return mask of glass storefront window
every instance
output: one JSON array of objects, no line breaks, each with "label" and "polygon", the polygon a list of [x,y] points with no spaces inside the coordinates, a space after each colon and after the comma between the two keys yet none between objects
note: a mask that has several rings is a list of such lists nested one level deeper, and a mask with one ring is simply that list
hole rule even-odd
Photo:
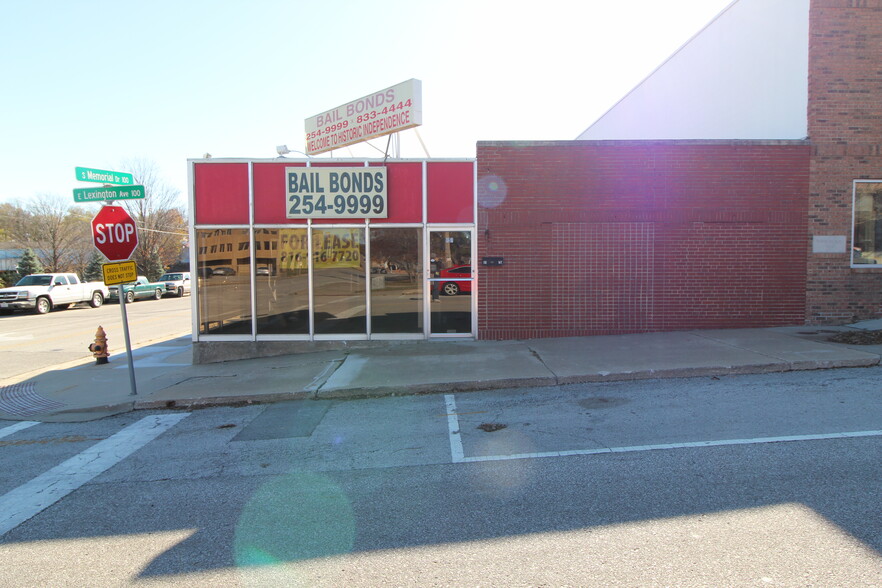
[{"label": "glass storefront window", "polygon": [[[196,260],[198,332],[205,335],[292,336],[303,338],[315,336],[382,336],[431,334],[444,335],[472,333],[472,247],[470,230],[448,230],[420,227],[374,227],[302,226],[292,227],[256,227],[252,229],[196,228]],[[424,251],[426,238],[431,249]]]},{"label": "glass storefront window", "polygon": [[308,232],[306,228],[289,229],[255,229],[255,284],[257,327],[257,334],[309,334]]},{"label": "glass storefront window", "polygon": [[459,334],[470,333],[472,329],[472,307],[471,296],[473,283],[471,231],[450,231],[434,230],[429,232],[429,244],[432,297],[430,326],[432,334]]},{"label": "glass storefront window", "polygon": [[366,311],[365,230],[361,228],[340,228],[314,229],[312,234],[313,246],[313,264],[314,322],[315,334],[366,334]]},{"label": "glass storefront window", "polygon": [[391,228],[375,229],[371,228],[370,233],[371,266],[370,270],[371,286],[371,333],[423,333],[423,265],[422,230],[418,228]]},{"label": "glass storefront window", "polygon": [[852,265],[874,265],[882,263],[882,181],[856,181],[854,185],[854,227],[852,247]]},{"label": "glass storefront window", "polygon": [[251,297],[250,280],[251,270],[249,250],[240,250],[240,244],[250,242],[249,230],[244,229],[200,229],[196,231],[197,245],[197,266],[199,318],[199,332],[203,334],[251,334]]}]

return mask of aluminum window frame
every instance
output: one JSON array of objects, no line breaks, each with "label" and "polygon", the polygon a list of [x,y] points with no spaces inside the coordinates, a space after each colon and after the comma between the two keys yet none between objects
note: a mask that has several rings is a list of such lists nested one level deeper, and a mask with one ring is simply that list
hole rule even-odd
[{"label": "aluminum window frame", "polygon": [[[853,180],[851,218],[851,232],[848,240],[850,247],[847,253],[849,257],[849,268],[854,269],[869,270],[882,269],[882,263],[855,263],[854,258],[854,252],[857,245],[855,241],[857,214],[857,190],[859,184],[879,184],[882,188],[882,179],[861,179],[857,180]],[[877,218],[882,222],[882,213]],[[882,256],[882,248],[877,252]]]},{"label": "aluminum window frame", "polygon": [[[280,158],[238,158],[188,159],[189,206],[195,221],[195,164],[247,163],[248,167],[248,211],[249,219],[247,224],[197,224],[191,221],[189,228],[191,277],[191,298],[197,301],[191,313],[192,341],[213,341],[246,342],[272,341],[423,340],[443,338],[453,338],[462,340],[477,339],[477,298],[478,206],[477,161],[472,158],[398,158],[386,160],[391,163],[422,163],[422,222],[402,223],[371,222],[369,218],[359,222],[324,223],[316,224],[309,218],[306,222],[255,224],[254,164],[285,161],[311,167],[313,163],[346,165],[360,162],[365,168],[384,160],[357,158],[325,158],[290,159]],[[473,283],[471,306],[471,333],[431,334],[430,290],[425,290],[423,295],[424,333],[371,333],[370,261],[370,228],[418,228],[422,230],[424,269],[428,270],[428,241],[430,232],[440,228],[458,231],[470,231],[472,244],[472,271],[470,279]],[[259,229],[307,228],[308,240],[309,334],[259,334],[257,327],[256,259],[255,234]],[[365,296],[366,334],[315,334],[314,314],[313,227],[320,229],[359,228],[365,232]],[[251,335],[200,333],[200,314],[197,233],[201,231],[229,229],[249,231]],[[428,163],[455,162],[471,163],[473,170],[473,221],[469,223],[428,223]],[[428,288],[428,281],[423,287]]]}]

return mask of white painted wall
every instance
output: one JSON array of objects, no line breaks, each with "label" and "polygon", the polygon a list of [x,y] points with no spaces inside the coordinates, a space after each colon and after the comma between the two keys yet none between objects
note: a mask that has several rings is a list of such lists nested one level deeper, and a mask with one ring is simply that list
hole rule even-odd
[{"label": "white painted wall", "polygon": [[809,0],[737,0],[576,139],[586,140],[623,139],[802,139],[807,136],[808,37]]}]

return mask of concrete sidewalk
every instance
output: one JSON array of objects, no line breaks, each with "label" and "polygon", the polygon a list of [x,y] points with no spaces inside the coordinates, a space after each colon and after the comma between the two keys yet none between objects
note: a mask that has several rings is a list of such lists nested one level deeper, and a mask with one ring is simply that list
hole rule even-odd
[{"label": "concrete sidewalk", "polygon": [[340,398],[405,394],[440,393],[620,380],[704,376],[870,366],[880,364],[882,346],[850,346],[827,342],[832,333],[845,330],[882,328],[882,320],[849,326],[825,328],[801,327],[696,331],[513,341],[437,341],[385,342],[379,346],[197,365],[191,365],[191,344],[189,336],[133,350],[137,394],[133,396],[126,354],[115,354],[108,365],[95,365],[92,359],[71,367],[31,375],[22,380],[0,382],[0,419],[69,422],[91,420],[134,409],[183,407],[288,400],[300,398]]}]

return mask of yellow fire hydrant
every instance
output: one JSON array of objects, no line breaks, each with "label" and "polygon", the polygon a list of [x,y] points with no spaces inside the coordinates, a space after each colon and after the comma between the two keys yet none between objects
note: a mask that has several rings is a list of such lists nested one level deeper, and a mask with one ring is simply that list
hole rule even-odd
[{"label": "yellow fire hydrant", "polygon": [[100,325],[96,332],[94,343],[90,344],[88,348],[96,359],[96,365],[107,364],[109,361],[109,353],[107,347],[107,340],[106,333]]}]

